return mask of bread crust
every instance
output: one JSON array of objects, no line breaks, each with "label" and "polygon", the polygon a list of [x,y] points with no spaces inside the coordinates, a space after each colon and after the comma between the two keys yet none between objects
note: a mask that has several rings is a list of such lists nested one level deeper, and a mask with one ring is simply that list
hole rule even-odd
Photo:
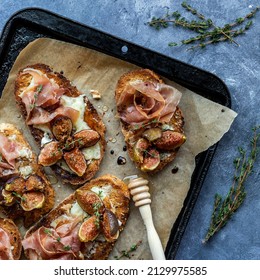
[{"label": "bread crust", "polygon": [[[140,80],[145,81],[153,82],[163,84],[164,82],[158,74],[149,69],[139,69],[123,74],[120,78],[116,86],[115,97],[117,103],[126,86],[132,81]],[[139,130],[134,131],[129,124],[120,119],[121,123],[121,129],[124,136],[130,158],[133,160],[138,168],[141,169],[141,163],[134,160],[134,143],[141,137],[137,136],[143,131]],[[160,162],[156,169],[147,172],[152,175],[160,171],[167,165],[174,160],[177,154],[179,147],[171,151],[167,151],[159,150],[160,154]],[[184,134],[183,126],[184,128],[184,117],[181,109],[177,106],[176,110],[173,115],[171,119],[167,124],[174,127],[174,131]],[[152,124],[151,127],[157,127],[157,124]],[[131,140],[135,137],[135,141]]]},{"label": "bread crust", "polygon": [[8,235],[10,239],[10,243],[12,247],[13,259],[16,260],[20,259],[22,249],[21,240],[21,236],[19,231],[17,227],[13,221],[9,219],[1,218],[0,219],[0,228],[2,228]]},{"label": "bread crust", "polygon": [[[105,136],[105,126],[103,122],[98,113],[89,100],[85,97],[84,101],[86,105],[84,115],[84,120],[88,125],[92,129],[98,132],[100,136],[99,147],[100,145],[100,158],[91,160],[91,162],[88,166],[85,172],[82,176],[79,176],[61,168],[58,164],[52,165],[51,167],[57,175],[61,177],[62,181],[65,183],[69,183],[76,186],[81,185],[90,180],[95,174],[99,169],[100,164],[104,155],[106,145]],[[19,96],[24,89],[28,87],[32,78],[31,74],[25,74],[21,75],[24,69],[28,68],[32,68],[40,71],[45,74],[49,79],[53,79],[60,87],[66,89],[65,95],[71,97],[77,97],[82,94],[75,86],[71,85],[71,82],[61,74],[52,70],[49,66],[40,63],[38,64],[30,65],[20,70],[16,79],[15,84],[15,95],[16,101],[25,120],[27,118],[27,114],[25,106],[20,96]],[[32,125],[29,125],[30,131],[40,149],[41,147],[41,140],[44,136],[44,132],[37,128]]]},{"label": "bread crust", "polygon": [[[27,228],[36,222],[44,215],[50,211],[54,207],[55,194],[54,190],[44,173],[43,168],[37,164],[37,156],[32,150],[29,144],[25,139],[21,131],[16,128],[13,124],[5,123],[0,123],[0,132],[7,136],[15,135],[15,139],[16,143],[18,143],[23,147],[28,148],[31,152],[31,159],[29,164],[31,167],[32,171],[31,175],[36,175],[40,177],[43,181],[45,188],[41,191],[44,193],[45,199],[43,206],[41,208],[35,209],[28,211],[23,210],[20,204],[16,203],[10,206],[1,205],[0,207],[5,215],[9,218],[13,220],[23,217],[24,219],[24,226]],[[6,182],[2,180],[1,184],[4,188]]]},{"label": "bread crust", "polygon": [[[122,199],[120,202],[121,207],[116,207],[113,211],[117,218],[122,222],[119,228],[120,233],[124,229],[129,215],[129,206],[130,196],[127,185],[122,181],[118,178],[109,174],[107,174],[92,180],[79,188],[73,193],[66,198],[57,206],[44,217],[36,224],[29,229],[26,233],[24,238],[28,237],[34,232],[38,229],[43,226],[48,228],[55,219],[66,213],[69,204],[76,202],[76,192],[81,191],[87,191],[91,190],[94,186],[99,187],[106,185],[112,185],[112,191],[108,194],[107,201],[113,201],[113,191],[123,194]],[[90,248],[96,248],[91,252],[84,252],[84,259],[95,260],[100,260],[107,259],[114,246],[116,241],[114,242],[110,242],[102,240],[93,240]],[[25,255],[28,259],[29,257],[28,253],[25,249]],[[104,205],[106,205],[104,201]]]}]

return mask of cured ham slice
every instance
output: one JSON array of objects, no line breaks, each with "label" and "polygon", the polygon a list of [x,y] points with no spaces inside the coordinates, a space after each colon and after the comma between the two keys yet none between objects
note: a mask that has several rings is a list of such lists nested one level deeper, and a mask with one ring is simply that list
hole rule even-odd
[{"label": "cured ham slice", "polygon": [[169,122],[174,113],[182,95],[178,90],[168,85],[159,83],[151,82],[145,82],[141,80],[136,80],[130,82],[125,88],[118,101],[117,105],[119,108],[120,118],[127,123],[132,125],[139,124],[143,124],[155,119],[162,122]]},{"label": "cured ham slice", "polygon": [[6,163],[1,160],[0,161],[0,167],[7,169],[14,169],[15,167],[15,159],[19,157],[19,148],[20,150],[19,144],[16,143],[7,138],[4,134],[0,133],[0,151],[1,157],[5,159],[7,163]]},{"label": "cured ham slice", "polygon": [[49,123],[52,120],[58,116],[65,116],[69,117],[75,123],[79,116],[79,111],[69,107],[65,107],[61,106],[62,107],[59,107],[51,113],[44,109],[40,107],[38,107],[34,108],[32,116],[27,122],[28,125],[41,124]]},{"label": "cured ham slice", "polygon": [[[59,85],[52,79],[50,79],[44,74],[40,71],[32,68],[25,68],[21,75],[29,74],[33,77],[28,88],[24,90],[20,96],[25,106],[27,114],[27,124],[40,124],[48,122],[53,119],[56,115],[51,113],[47,111],[43,111],[43,109],[46,109],[59,103],[61,96],[65,93],[65,89],[59,87]],[[41,116],[41,118],[38,117]]]},{"label": "cured ham slice", "polygon": [[80,242],[78,237],[79,221],[77,218],[75,221],[68,221],[63,224],[55,229],[42,226],[30,236],[22,241],[22,243],[24,250],[28,250],[30,259],[77,259],[80,257],[76,254],[80,249]]},{"label": "cured ham slice", "polygon": [[8,233],[1,228],[0,229],[0,260],[13,260],[12,248],[10,240]]}]

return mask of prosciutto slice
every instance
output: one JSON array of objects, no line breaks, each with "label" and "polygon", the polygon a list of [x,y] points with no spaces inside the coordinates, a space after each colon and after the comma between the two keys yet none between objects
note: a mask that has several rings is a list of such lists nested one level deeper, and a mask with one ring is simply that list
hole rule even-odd
[{"label": "prosciutto slice", "polygon": [[13,260],[12,246],[11,245],[9,236],[7,232],[5,232],[1,227],[0,230],[0,260]]},{"label": "prosciutto slice", "polygon": [[78,237],[79,223],[79,219],[65,221],[60,227],[59,225],[56,229],[52,228],[47,228],[42,226],[31,235],[27,238],[22,241],[23,248],[28,252],[30,259],[78,259],[79,257],[77,253],[79,252],[81,243]]},{"label": "prosciutto slice", "polygon": [[44,109],[40,107],[36,107],[32,112],[32,115],[28,121],[27,119],[27,124],[30,125],[39,124],[43,124],[48,123],[56,117],[60,115],[64,116],[68,116],[72,121],[72,122],[76,122],[76,121],[79,117],[80,114],[79,111],[69,107],[60,106],[55,110],[52,112],[51,113]]},{"label": "prosciutto slice", "polygon": [[14,169],[15,167],[15,159],[19,157],[19,152],[20,148],[19,144],[7,138],[4,134],[0,133],[0,153],[2,158],[6,160],[6,162],[2,162],[4,161],[0,160],[0,167],[4,168],[5,169]]},{"label": "prosciutto slice", "polygon": [[121,119],[127,123],[133,125],[140,124],[138,125],[144,124],[150,121],[155,119],[161,122],[169,122],[172,117],[181,98],[182,94],[176,89],[168,85],[159,83],[150,82],[145,82],[141,80],[137,80],[131,82],[126,86],[119,99],[117,103],[119,110],[119,114]]},{"label": "prosciutto slice", "polygon": [[43,109],[47,109],[50,107],[59,103],[61,97],[65,92],[65,88],[60,88],[58,84],[52,79],[50,79],[44,74],[40,71],[32,68],[27,68],[21,73],[22,75],[29,74],[32,76],[31,82],[27,89],[20,95],[25,106],[27,114],[27,118],[26,120],[28,125],[35,124],[39,124],[46,123],[53,119],[55,114],[51,113]]}]

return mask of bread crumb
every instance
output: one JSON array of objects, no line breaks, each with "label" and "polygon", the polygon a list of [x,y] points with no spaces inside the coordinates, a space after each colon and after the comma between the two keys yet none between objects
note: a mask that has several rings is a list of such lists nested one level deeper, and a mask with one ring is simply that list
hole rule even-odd
[{"label": "bread crumb", "polygon": [[94,99],[98,100],[101,99],[101,95],[98,90],[90,90],[90,92],[93,98]]}]

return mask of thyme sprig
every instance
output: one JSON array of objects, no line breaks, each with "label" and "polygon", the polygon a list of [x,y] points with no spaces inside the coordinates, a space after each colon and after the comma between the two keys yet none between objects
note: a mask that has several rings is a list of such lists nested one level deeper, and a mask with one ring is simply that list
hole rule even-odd
[{"label": "thyme sprig", "polygon": [[35,92],[34,93],[34,101],[31,105],[30,103],[30,109],[34,109],[36,107],[36,103],[39,96],[39,93],[41,93],[43,89],[43,85],[41,84],[39,85],[38,85]]},{"label": "thyme sprig", "polygon": [[136,251],[139,246],[140,246],[142,242],[141,240],[139,241],[135,244],[131,245],[131,247],[129,249],[120,251],[120,255],[118,256],[114,256],[114,259],[118,260],[124,257],[128,258],[129,259],[130,259],[132,255],[130,254],[135,251]]},{"label": "thyme sprig", "polygon": [[93,208],[95,217],[96,217],[95,221],[95,225],[98,230],[100,228],[100,224],[101,216],[102,216],[100,212],[100,209],[102,205],[100,202],[97,202],[93,204]]},{"label": "thyme sprig", "polygon": [[51,237],[59,243],[60,243],[63,245],[63,249],[66,251],[70,251],[71,250],[71,246],[69,245],[65,245],[61,243],[61,237],[59,235],[57,238],[53,235],[52,231],[48,228],[45,228],[44,230],[45,231],[43,232]]},{"label": "thyme sprig", "polygon": [[27,199],[18,193],[14,191],[12,191],[12,195],[14,195],[16,197],[22,199],[20,200],[25,202],[26,200]]},{"label": "thyme sprig", "polygon": [[235,158],[234,163],[235,171],[233,179],[233,183],[226,197],[223,199],[221,195],[217,194],[215,196],[213,211],[211,218],[210,225],[207,232],[204,242],[208,242],[207,241],[222,228],[226,225],[228,221],[242,204],[246,197],[246,192],[244,184],[249,175],[253,172],[253,167],[259,150],[258,146],[258,142],[260,135],[260,126],[253,128],[253,136],[251,142],[251,152],[247,155],[245,148],[238,147],[239,157]]},{"label": "thyme sprig", "polygon": [[[169,27],[170,25],[184,28],[196,32],[198,35],[185,39],[180,42],[171,42],[167,44],[170,46],[179,46],[183,45],[192,44],[192,46],[187,50],[193,50],[197,48],[204,48],[209,45],[218,43],[226,41],[239,45],[234,39],[236,37],[240,35],[245,34],[247,30],[251,27],[253,22],[251,20],[260,9],[260,7],[257,7],[249,13],[243,17],[237,18],[234,22],[228,23],[221,27],[217,26],[212,19],[206,17],[195,9],[185,2],[182,2],[182,7],[187,11],[198,18],[197,20],[189,20],[181,15],[179,11],[170,12],[168,8],[166,14],[162,17],[152,17],[152,20],[148,24],[152,27],[158,30]],[[239,28],[238,27],[239,25],[243,25]]]}]

